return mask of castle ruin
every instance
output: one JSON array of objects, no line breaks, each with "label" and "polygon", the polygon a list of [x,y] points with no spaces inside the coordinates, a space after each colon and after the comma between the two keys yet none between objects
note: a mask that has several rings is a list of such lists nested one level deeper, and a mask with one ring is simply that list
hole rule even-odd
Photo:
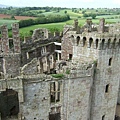
[{"label": "castle ruin", "polygon": [[23,42],[20,41],[19,32],[19,27],[18,23],[13,23],[12,28],[13,38],[8,38],[8,31],[6,25],[1,26],[0,53],[0,116],[0,120],[114,120],[116,113],[116,108],[117,104],[120,104],[120,87],[119,83],[120,79],[120,33],[120,24],[118,23],[113,25],[105,26],[105,19],[100,19],[99,25],[95,26],[89,18],[83,27],[78,27],[78,22],[76,19],[73,26],[68,25],[64,26],[63,33],[54,32],[54,34],[50,33],[47,29],[43,29],[39,28],[34,31],[32,37],[25,38]]}]

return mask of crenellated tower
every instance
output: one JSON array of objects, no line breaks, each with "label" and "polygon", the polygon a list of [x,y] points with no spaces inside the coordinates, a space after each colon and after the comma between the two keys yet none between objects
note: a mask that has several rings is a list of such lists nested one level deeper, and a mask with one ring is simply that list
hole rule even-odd
[{"label": "crenellated tower", "polygon": [[20,60],[21,49],[20,44],[19,29],[19,25],[18,23],[14,23],[12,26],[12,31],[13,35],[12,33],[13,38],[8,38],[8,30],[7,25],[5,25],[1,26],[1,42],[0,40],[1,46],[0,52],[1,72],[0,70],[1,74],[3,74],[5,78],[8,77],[13,77],[18,75],[19,74]]},{"label": "crenellated tower", "polygon": [[97,65],[94,71],[93,83],[91,91],[91,109],[90,120],[114,120],[115,113],[118,95],[118,90],[119,86],[120,74],[119,76],[120,70],[120,34],[104,32],[104,24],[105,20],[104,19],[100,20],[99,32],[84,32],[81,34],[73,34],[69,35],[70,38],[72,42],[73,48],[73,57],[72,62],[90,63],[92,62]]}]

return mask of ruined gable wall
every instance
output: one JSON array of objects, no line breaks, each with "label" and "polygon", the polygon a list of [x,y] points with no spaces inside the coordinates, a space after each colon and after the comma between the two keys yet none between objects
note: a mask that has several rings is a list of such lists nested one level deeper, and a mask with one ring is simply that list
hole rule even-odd
[{"label": "ruined gable wall", "polygon": [[38,62],[37,64],[38,61],[37,58],[34,58],[32,61],[25,65],[20,69],[21,75],[30,75],[33,74],[31,75],[36,74],[38,73],[37,69],[38,70],[37,66]]},{"label": "ruined gable wall", "polygon": [[61,59],[66,60],[70,59],[69,58],[69,54],[73,54],[73,47],[71,42],[68,37],[68,35],[64,35],[63,39],[62,37],[63,40],[61,46],[61,53],[62,51],[61,55]]}]

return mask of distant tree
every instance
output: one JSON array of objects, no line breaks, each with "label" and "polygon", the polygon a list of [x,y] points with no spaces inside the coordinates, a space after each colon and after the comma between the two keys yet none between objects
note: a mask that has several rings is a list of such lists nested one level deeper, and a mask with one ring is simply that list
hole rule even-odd
[{"label": "distant tree", "polygon": [[89,15],[85,13],[84,12],[83,17],[89,17]]},{"label": "distant tree", "polygon": [[72,8],[72,12],[74,12],[74,8]]},{"label": "distant tree", "polygon": [[95,11],[98,12],[98,10]]},{"label": "distant tree", "polygon": [[65,14],[67,14],[67,11],[64,11]]},{"label": "distant tree", "polygon": [[96,14],[92,14],[94,13],[90,14],[90,15],[92,18],[93,19],[97,18],[96,17]]},{"label": "distant tree", "polygon": [[15,16],[12,15],[10,19],[15,20]]},{"label": "distant tree", "polygon": [[82,14],[83,14],[87,11],[84,10],[83,12],[82,10]]},{"label": "distant tree", "polygon": [[76,13],[78,13],[78,11],[76,10],[73,11]]},{"label": "distant tree", "polygon": [[61,10],[58,8],[57,11],[58,12]]}]

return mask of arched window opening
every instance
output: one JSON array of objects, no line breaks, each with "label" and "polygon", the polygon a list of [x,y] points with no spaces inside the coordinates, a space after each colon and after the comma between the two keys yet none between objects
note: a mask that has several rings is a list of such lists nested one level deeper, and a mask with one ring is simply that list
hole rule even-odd
[{"label": "arched window opening", "polygon": [[98,39],[96,39],[96,50],[98,47]]},{"label": "arched window opening", "polygon": [[78,35],[77,40],[77,46],[78,46],[80,41],[80,37]]},{"label": "arched window opening", "polygon": [[85,46],[86,42],[86,37],[83,37],[83,46]]},{"label": "arched window opening", "polygon": [[110,48],[111,39],[109,39],[108,42],[108,48]]},{"label": "arched window opening", "polygon": [[113,48],[115,48],[116,38],[115,38],[113,42]]},{"label": "arched window opening", "polygon": [[109,84],[107,84],[105,89],[105,93],[108,93],[109,91]]},{"label": "arched window opening", "polygon": [[120,38],[119,41],[118,45],[120,48]]},{"label": "arched window opening", "polygon": [[89,47],[91,47],[93,40],[91,37],[89,40]]},{"label": "arched window opening", "polygon": [[111,66],[112,62],[112,58],[110,58],[109,61],[108,65]]},{"label": "arched window opening", "polygon": [[72,34],[71,37],[72,38],[74,39],[74,36]]},{"label": "arched window opening", "polygon": [[103,39],[102,42],[102,49],[104,49],[105,39]]}]

